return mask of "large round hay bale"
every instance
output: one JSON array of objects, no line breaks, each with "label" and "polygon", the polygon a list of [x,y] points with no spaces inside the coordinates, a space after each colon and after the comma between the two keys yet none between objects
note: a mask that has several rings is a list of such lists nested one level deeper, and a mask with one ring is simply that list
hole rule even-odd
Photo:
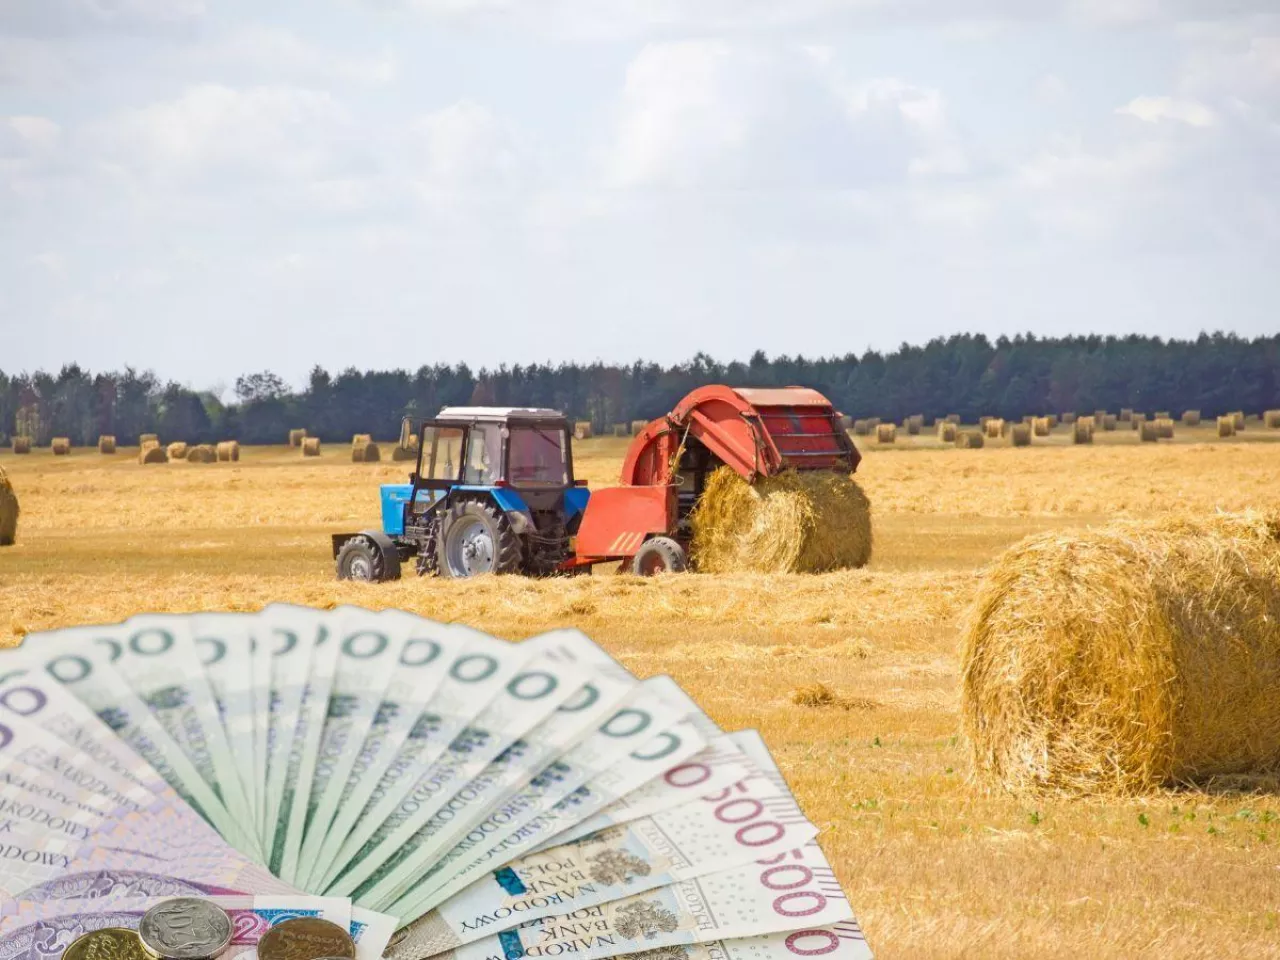
[{"label": "large round hay bale", "polygon": [[896,442],[896,425],[891,423],[880,423],[876,429],[876,438],[878,443],[890,444]]},{"label": "large round hay bale", "polygon": [[20,510],[18,498],[4,469],[0,466],[0,547],[13,545],[16,540],[16,533]]},{"label": "large round hay bale", "polygon": [[111,435],[100,435],[98,442],[98,449],[100,454],[107,455],[115,454],[117,450],[117,444],[116,437]]},{"label": "large round hay bale", "polygon": [[1172,439],[1174,436],[1174,421],[1168,417],[1157,417],[1153,422],[1155,426],[1157,437],[1161,439]]},{"label": "large round hay bale", "polygon": [[985,441],[982,431],[960,431],[957,435],[955,443],[958,448],[967,449],[974,449],[983,448]]},{"label": "large round hay bale", "polygon": [[379,462],[381,458],[380,450],[377,444],[371,441],[353,444],[352,449],[352,462],[360,463],[363,462]]},{"label": "large round hay bale", "polygon": [[240,458],[240,446],[237,440],[218,442],[216,449],[217,457],[220,462],[238,462]]},{"label": "large round hay bale", "polygon": [[1016,791],[1054,791],[1070,793],[1133,793],[1161,786],[1277,768],[1280,761],[1280,525],[1279,518],[1222,515],[1211,518],[1117,524],[1072,535],[1046,534],[1023,540],[988,567],[966,619],[962,648],[962,718],[978,776]]},{"label": "large round hay bale", "polygon": [[168,463],[168,457],[166,449],[155,442],[144,444],[140,449],[139,456],[139,463],[143,465],[158,464]]},{"label": "large round hay bale", "polygon": [[300,446],[302,442],[307,436],[307,430],[301,429],[290,429],[288,436],[288,445],[292,448],[296,448]]},{"label": "large round hay bale", "polygon": [[149,444],[159,444],[159,439],[157,434],[153,433],[144,433],[139,436],[139,446],[140,448]]},{"label": "large round hay bale", "polygon": [[319,457],[321,453],[320,439],[316,437],[306,437],[301,440],[301,452],[303,457]]},{"label": "large round hay bale", "polygon": [[186,454],[186,459],[188,463],[205,464],[217,462],[217,453],[215,448],[211,445],[197,445],[190,448]]},{"label": "large round hay bale", "polygon": [[712,473],[691,516],[692,533],[691,558],[699,571],[713,573],[748,571],[772,573],[815,572],[864,566],[870,559],[872,548],[871,504],[852,476],[826,471],[789,471],[749,484],[729,467],[721,467]]},{"label": "large round hay bale", "polygon": [[63,437],[54,437],[51,442],[51,447],[52,453],[56,456],[65,456],[71,454],[71,442],[69,438]]},{"label": "large round hay bale", "polygon": [[1264,425],[1268,428],[1275,429],[1280,428],[1280,410],[1269,410],[1264,412],[1263,419]]},{"label": "large round hay bale", "polygon": [[1217,435],[1220,439],[1234,436],[1236,432],[1234,417],[1229,416],[1219,416],[1217,419]]},{"label": "large round hay bale", "polygon": [[1030,446],[1032,441],[1032,428],[1028,425],[1019,423],[1011,426],[1010,433],[1010,437],[1011,445],[1017,447]]},{"label": "large round hay bale", "polygon": [[25,455],[30,454],[32,447],[32,439],[28,436],[15,436],[12,441],[12,450],[15,455]]},{"label": "large round hay bale", "polygon": [[590,439],[593,434],[591,421],[576,421],[574,427],[574,439],[579,440]]},{"label": "large round hay bale", "polygon": [[172,461],[182,460],[186,458],[190,449],[189,445],[185,442],[177,441],[170,444],[166,447],[168,459]]},{"label": "large round hay bale", "polygon": [[1142,420],[1137,422],[1141,442],[1156,442],[1159,438],[1159,433],[1155,423],[1151,421]]},{"label": "large round hay bale", "polygon": [[1000,418],[989,418],[984,426],[985,435],[987,438],[996,439],[1004,436],[1005,426],[1005,421]]},{"label": "large round hay bale", "polygon": [[1031,426],[1035,436],[1042,437],[1046,437],[1050,436],[1052,428],[1047,417],[1037,417],[1033,419]]},{"label": "large round hay bale", "polygon": [[958,431],[956,424],[946,420],[942,420],[937,422],[937,435],[939,440],[945,443],[955,443]]},{"label": "large round hay bale", "polygon": [[1072,439],[1074,444],[1092,444],[1094,434],[1093,417],[1080,417],[1072,426]]},{"label": "large round hay bale", "polygon": [[1200,425],[1202,418],[1200,410],[1187,410],[1182,414],[1181,421],[1185,426],[1196,426]]},{"label": "large round hay bale", "polygon": [[865,419],[855,419],[853,427],[853,431],[856,436],[867,436],[871,433],[869,421]]}]

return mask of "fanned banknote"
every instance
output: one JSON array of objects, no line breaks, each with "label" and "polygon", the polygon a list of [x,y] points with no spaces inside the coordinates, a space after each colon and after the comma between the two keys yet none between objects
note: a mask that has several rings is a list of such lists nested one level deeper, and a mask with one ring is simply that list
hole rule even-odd
[{"label": "fanned banknote", "polygon": [[148,906],[173,895],[211,898],[231,914],[238,932],[228,957],[256,960],[256,939],[272,924],[296,915],[330,919],[351,930],[359,960],[505,960],[564,956],[595,960],[639,954],[663,960],[864,960],[872,955],[808,822],[758,733],[722,731],[670,677],[637,678],[579,630],[555,630],[516,644],[400,611],[375,612],[348,606],[323,611],[278,603],[256,613],[146,614],[118,624],[35,633],[0,658],[0,956],[8,960],[54,960],[76,935],[109,926],[135,927]]}]

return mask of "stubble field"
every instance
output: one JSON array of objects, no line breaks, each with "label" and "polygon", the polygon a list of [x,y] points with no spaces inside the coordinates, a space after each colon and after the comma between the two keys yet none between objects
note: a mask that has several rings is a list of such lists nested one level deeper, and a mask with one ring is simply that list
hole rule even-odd
[{"label": "stubble field", "polygon": [[[959,622],[982,566],[1000,550],[1028,533],[1098,524],[1115,516],[1274,507],[1280,484],[1280,434],[1252,424],[1241,438],[1211,443],[1212,428],[1180,429],[1174,443],[1139,444],[1128,431],[1099,435],[1093,447],[1072,447],[1063,432],[1027,450],[997,441],[978,451],[943,447],[930,437],[902,437],[891,447],[858,440],[867,455],[858,475],[874,504],[877,547],[869,569],[818,576],[680,576],[644,581],[598,569],[595,577],[540,581],[506,578],[464,583],[410,579],[382,586],[340,584],[333,580],[328,533],[377,525],[377,484],[404,478],[404,464],[351,465],[345,446],[329,445],[317,461],[282,447],[247,449],[239,464],[139,466],[128,448],[111,458],[83,449],[69,457],[0,455],[23,504],[18,547],[0,549],[0,643],[18,643],[24,633],[157,611],[252,610],[272,601],[397,607],[516,638],[564,625],[588,631],[639,675],[670,673],[726,728],[760,728],[813,821],[878,956],[886,960],[974,957],[1280,957],[1280,789],[1249,793],[1222,787],[1122,801],[1031,800],[984,793],[969,782],[965,750],[957,735]],[[596,487],[613,483],[627,441],[605,438],[576,446],[577,471]],[[796,706],[789,693],[819,680],[842,699],[825,708]]]}]

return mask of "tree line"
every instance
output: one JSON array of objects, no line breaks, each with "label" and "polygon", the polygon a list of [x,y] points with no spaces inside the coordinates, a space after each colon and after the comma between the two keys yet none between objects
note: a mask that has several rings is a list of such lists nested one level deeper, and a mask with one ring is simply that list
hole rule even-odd
[{"label": "tree line", "polygon": [[301,427],[329,442],[360,432],[394,438],[402,416],[429,417],[446,405],[550,406],[602,430],[614,423],[650,419],[669,411],[688,391],[711,382],[742,386],[810,386],[822,391],[843,413],[899,421],[915,413],[931,418],[957,413],[968,423],[985,414],[1010,418],[1054,412],[1132,409],[1144,411],[1199,409],[1206,417],[1241,409],[1251,413],[1280,408],[1280,334],[1252,339],[1217,332],[1186,341],[1137,336],[1044,338],[1028,335],[991,340],[982,335],[958,335],[896,350],[820,358],[769,357],[759,350],[744,362],[722,363],[700,352],[687,362],[670,366],[638,361],[628,366],[600,363],[529,364],[474,371],[466,365],[433,364],[409,370],[328,372],[317,365],[303,390],[292,389],[272,372],[251,373],[237,378],[232,401],[133,369],[95,374],[71,363],[56,373],[0,373],[0,443],[21,434],[44,446],[56,435],[86,446],[105,433],[131,444],[141,432],[195,443],[231,439],[247,443],[281,443],[289,429]]}]

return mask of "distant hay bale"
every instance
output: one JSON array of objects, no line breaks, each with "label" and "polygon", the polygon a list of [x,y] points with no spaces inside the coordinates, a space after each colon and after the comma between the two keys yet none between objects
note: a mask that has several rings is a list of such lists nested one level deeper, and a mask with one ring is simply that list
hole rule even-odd
[{"label": "distant hay bale", "polygon": [[986,424],[993,418],[988,415],[983,415],[978,418],[978,424],[979,428],[985,431]]},{"label": "distant hay bale", "polygon": [[1274,772],[1280,759],[1280,518],[1221,514],[1212,518],[1119,523],[1071,535],[1041,534],[1018,543],[987,568],[965,620],[962,647],[962,717],[976,772],[982,780],[1020,793],[1129,794],[1211,778]]},{"label": "distant hay bale", "polygon": [[[840,426],[847,431],[852,426],[853,420],[852,416],[839,412],[838,411],[837,415]],[[647,426],[648,421],[643,421],[642,425]]]},{"label": "distant hay bale", "polygon": [[937,435],[939,440],[945,443],[954,443],[958,432],[956,424],[946,420],[942,420],[937,422]]},{"label": "distant hay bale", "polygon": [[1130,408],[1121,408],[1119,415],[1119,421],[1127,423],[1133,419],[1133,410]]},{"label": "distant hay bale", "polygon": [[1158,438],[1163,439],[1172,439],[1174,436],[1174,421],[1168,417],[1158,417],[1153,422],[1155,426]]},{"label": "distant hay bale", "polygon": [[1156,442],[1159,438],[1159,433],[1155,423],[1151,421],[1142,420],[1134,422],[1138,425],[1141,442]]},{"label": "distant hay bale", "polygon": [[240,444],[236,441],[224,441],[217,444],[216,451],[217,457],[220,462],[238,462],[240,458]]},{"label": "distant hay bale", "polygon": [[1072,436],[1073,444],[1093,444],[1094,429],[1092,421],[1093,417],[1080,417],[1072,426]]},{"label": "distant hay bale", "polygon": [[[1050,423],[1047,417],[1035,417],[1030,426],[1035,436],[1040,437],[1048,437],[1051,433],[1051,428]],[[1024,422],[1023,426],[1028,426]]]},{"label": "distant hay bale", "polygon": [[15,455],[23,455],[30,454],[32,447],[32,439],[28,436],[15,436],[12,441],[12,450]]},{"label": "distant hay bale", "polygon": [[649,421],[645,420],[633,420],[630,425],[630,432],[633,436],[642,432],[648,425]]},{"label": "distant hay bale", "polygon": [[1244,430],[1246,426],[1246,418],[1242,411],[1237,411],[1230,414],[1234,420],[1235,429],[1238,431]]},{"label": "distant hay bale", "polygon": [[1079,427],[1083,426],[1088,428],[1091,433],[1097,429],[1098,424],[1096,418],[1091,415],[1078,417],[1072,427]]},{"label": "distant hay bale", "polygon": [[139,447],[145,446],[150,443],[153,444],[158,444],[159,440],[158,435],[154,433],[144,433],[139,436]]},{"label": "distant hay bale", "polygon": [[376,443],[372,441],[368,441],[360,443],[353,443],[351,461],[357,463],[366,462],[379,462],[381,459],[380,449]]},{"label": "distant hay bale", "polygon": [[853,429],[855,435],[860,436],[868,436],[870,433],[870,429],[869,422],[865,419],[855,419]]},{"label": "distant hay bale", "polygon": [[961,417],[957,414],[949,414],[943,419],[947,422],[958,426],[961,422]]},{"label": "distant hay bale", "polygon": [[691,558],[699,571],[713,573],[748,571],[771,573],[814,572],[861,567],[869,561],[872,550],[871,504],[852,476],[828,471],[789,471],[749,484],[729,467],[720,467],[712,473],[690,518],[692,529]]},{"label": "distant hay bale", "polygon": [[905,427],[908,435],[919,435],[922,430],[924,417],[921,415],[914,415],[907,418],[905,422]]},{"label": "distant hay bale", "polygon": [[353,445],[373,442],[370,434],[355,434],[352,441]]},{"label": "distant hay bale", "polygon": [[52,453],[56,456],[65,456],[70,454],[71,450],[71,443],[68,437],[57,437],[52,439],[51,444]]},{"label": "distant hay bale", "polygon": [[1059,421],[1064,425],[1073,425],[1077,417],[1074,412],[1064,412],[1059,416]]},{"label": "distant hay bale", "polygon": [[1116,415],[1110,414],[1104,414],[1101,423],[1101,428],[1106,432],[1114,432],[1117,428],[1118,419]]},{"label": "distant hay bale", "polygon": [[169,458],[166,449],[155,442],[144,444],[140,449],[139,456],[139,463],[143,465],[158,464],[167,463]]},{"label": "distant hay bale", "polygon": [[185,459],[190,449],[189,445],[184,442],[178,441],[170,443],[167,447],[167,456],[170,461],[175,461]]},{"label": "distant hay bale", "polygon": [[615,423],[613,427],[613,437],[630,437],[630,431],[629,424],[625,423]]},{"label": "distant hay bale", "polygon": [[1166,411],[1157,411],[1153,416],[1153,420],[1172,419],[1170,412]]},{"label": "distant hay bale", "polygon": [[302,456],[307,457],[319,457],[321,453],[320,439],[316,437],[304,437],[301,441],[301,448]]},{"label": "distant hay bale", "polygon": [[216,449],[211,445],[198,445],[190,447],[186,454],[186,459],[188,463],[205,464],[217,462],[217,456]]},{"label": "distant hay bale", "polygon": [[1217,419],[1217,437],[1224,438],[1235,436],[1236,430],[1234,418],[1229,416],[1219,416]]},{"label": "distant hay bale", "polygon": [[994,439],[1003,437],[1005,429],[1005,420],[998,418],[988,418],[984,426],[985,437]]},{"label": "distant hay bale", "polygon": [[117,450],[117,444],[116,437],[111,435],[101,435],[98,440],[98,449],[100,454],[107,455],[115,454]]},{"label": "distant hay bale", "polygon": [[983,433],[979,431],[960,431],[957,435],[955,443],[958,448],[967,449],[974,449],[983,448],[985,442]]},{"label": "distant hay bale", "polygon": [[408,439],[409,442],[405,445],[397,443],[391,450],[391,459],[395,462],[403,462],[412,461],[416,462],[418,455],[418,449],[419,441],[417,435],[411,435]]},{"label": "distant hay bale", "polygon": [[1263,418],[1264,425],[1268,428],[1275,429],[1280,428],[1280,410],[1269,410],[1264,413]]},{"label": "distant hay bale", "polygon": [[1019,423],[1011,426],[1010,433],[1011,445],[1017,447],[1030,446],[1032,441],[1032,428],[1028,425]]},{"label": "distant hay bale", "polygon": [[300,446],[303,440],[307,438],[307,433],[306,429],[299,428],[289,430],[288,437],[288,445],[292,448],[296,448]]},{"label": "distant hay bale", "polygon": [[1057,415],[1052,414],[1048,414],[1045,418],[1048,422],[1049,426],[1051,430],[1058,426],[1058,419]]},{"label": "distant hay bale", "polygon": [[1132,412],[1130,420],[1131,428],[1136,431],[1140,429],[1141,425],[1147,421],[1145,414],[1140,412]]},{"label": "distant hay bale", "polygon": [[876,437],[878,443],[894,443],[896,440],[896,426],[891,423],[883,423],[877,426]]},{"label": "distant hay bale", "polygon": [[1187,410],[1182,414],[1181,421],[1184,426],[1199,426],[1202,420],[1201,411],[1197,410]]},{"label": "distant hay bale", "polygon": [[0,466],[0,547],[13,545],[16,540],[16,533],[20,510],[18,498],[4,469]]},{"label": "distant hay bale", "polygon": [[579,440],[589,439],[593,436],[592,426],[590,421],[577,421],[574,426],[574,439]]}]

